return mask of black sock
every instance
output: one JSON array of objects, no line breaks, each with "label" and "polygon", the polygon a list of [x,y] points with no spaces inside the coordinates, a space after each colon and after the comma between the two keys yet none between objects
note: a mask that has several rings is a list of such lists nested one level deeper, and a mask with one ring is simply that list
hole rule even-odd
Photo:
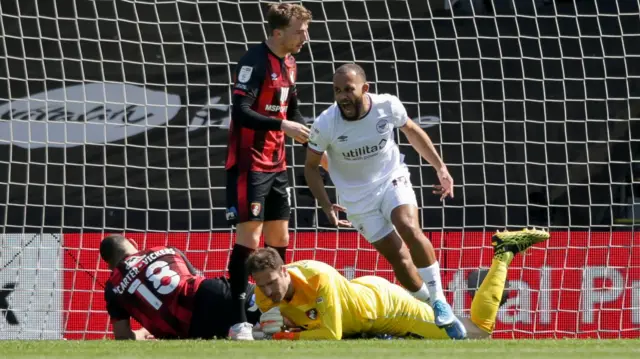
[{"label": "black sock", "polygon": [[234,323],[242,323],[247,321],[245,308],[246,296],[246,290],[248,283],[249,274],[246,269],[246,262],[249,256],[255,250],[238,244],[235,244],[232,250],[228,267],[230,286],[233,304],[233,309],[235,319]]},{"label": "black sock", "polygon": [[286,251],[288,247],[287,246],[283,247],[279,247],[268,245],[265,244],[265,247],[272,248],[276,250],[282,259],[285,264],[286,262]]}]

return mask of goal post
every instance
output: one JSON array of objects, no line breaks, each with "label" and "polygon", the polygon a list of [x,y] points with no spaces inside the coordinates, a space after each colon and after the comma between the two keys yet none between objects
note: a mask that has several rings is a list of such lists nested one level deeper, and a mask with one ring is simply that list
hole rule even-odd
[{"label": "goal post", "polygon": [[[458,0],[450,8],[437,0],[302,1],[313,12],[309,43],[298,56],[298,87],[303,117],[310,122],[333,102],[332,74],[341,63],[356,62],[364,67],[373,92],[397,94],[411,117],[430,135],[455,180],[455,198],[442,202],[430,192],[437,179],[432,168],[418,156],[402,133],[396,134],[418,198],[422,227],[436,248],[447,296],[457,314],[467,317],[476,279],[491,263],[490,235],[498,228],[549,227],[553,238],[514,260],[509,273],[509,298],[500,311],[494,338],[636,338],[640,336],[640,236],[636,230],[640,215],[640,102],[639,1],[496,1]],[[76,0],[72,1],[0,0],[0,233],[0,339],[97,339],[109,337],[110,327],[102,293],[109,273],[99,257],[99,240],[108,234],[124,233],[142,247],[165,245],[178,247],[208,277],[225,275],[234,232],[225,222],[224,160],[230,115],[230,84],[235,65],[247,48],[265,39],[264,1],[180,0]],[[287,260],[316,259],[331,264],[349,278],[372,274],[395,280],[390,265],[353,229],[331,229],[303,181],[304,149],[290,142],[287,147],[292,199],[291,240]],[[325,181],[333,200],[335,193],[329,174]]]}]

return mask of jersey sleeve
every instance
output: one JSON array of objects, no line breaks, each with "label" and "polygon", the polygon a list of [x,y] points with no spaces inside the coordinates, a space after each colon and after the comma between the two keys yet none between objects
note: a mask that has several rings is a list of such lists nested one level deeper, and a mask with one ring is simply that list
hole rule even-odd
[{"label": "jersey sleeve", "polygon": [[323,154],[328,148],[330,144],[329,137],[329,132],[327,128],[327,113],[323,112],[314,122],[311,128],[309,138],[308,145],[308,149],[318,154]]},{"label": "jersey sleeve", "polygon": [[233,90],[233,94],[236,95],[248,96],[252,98],[257,98],[265,77],[265,68],[264,59],[249,56],[245,56],[238,62],[234,78],[235,80]]},{"label": "jersey sleeve", "polygon": [[266,67],[265,61],[268,61],[263,57],[259,57],[252,52],[244,56],[238,63],[235,74],[232,101],[232,110],[231,116],[233,121],[236,125],[256,130],[261,130],[268,131],[281,129],[282,121],[268,117],[257,112],[251,108],[257,99],[261,88],[265,79]]},{"label": "jersey sleeve", "polygon": [[318,318],[321,324],[319,328],[299,332],[296,339],[303,340],[340,340],[342,337],[342,307],[340,299],[341,297],[338,289],[331,279],[330,275],[324,274],[320,274],[317,279],[318,282],[316,302],[316,307]]},{"label": "jersey sleeve", "polygon": [[393,127],[398,128],[405,126],[409,118],[406,109],[398,97],[390,95],[390,102],[392,115]]},{"label": "jersey sleeve", "polygon": [[117,301],[116,295],[113,291],[113,287],[108,282],[105,288],[105,296],[106,308],[109,315],[112,320],[126,320],[130,318],[129,314]]}]

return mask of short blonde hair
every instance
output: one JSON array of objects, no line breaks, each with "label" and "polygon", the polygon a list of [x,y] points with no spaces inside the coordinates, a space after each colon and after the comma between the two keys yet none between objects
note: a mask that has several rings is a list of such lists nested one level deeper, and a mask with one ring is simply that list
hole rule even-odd
[{"label": "short blonde hair", "polygon": [[295,18],[307,22],[312,20],[312,13],[302,5],[287,3],[279,3],[275,4],[270,4],[266,16],[269,35],[276,29],[285,29],[290,25],[291,19]]}]

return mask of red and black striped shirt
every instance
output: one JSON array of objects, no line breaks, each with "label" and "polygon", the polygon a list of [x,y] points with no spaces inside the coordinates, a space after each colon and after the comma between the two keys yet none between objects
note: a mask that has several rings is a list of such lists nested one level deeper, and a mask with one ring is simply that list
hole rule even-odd
[{"label": "red and black striped shirt", "polygon": [[281,58],[274,54],[264,42],[249,49],[237,64],[234,79],[231,122],[229,132],[226,165],[227,170],[237,165],[240,171],[277,172],[286,170],[285,146],[285,135],[280,126],[282,120],[303,121],[297,106],[297,93],[295,83],[297,72],[295,59],[291,55]]},{"label": "red and black striped shirt", "polygon": [[154,247],[127,257],[117,265],[107,283],[105,290],[105,299],[107,306],[107,310],[112,320],[127,320],[132,317],[157,338],[188,338],[190,325],[195,302],[195,295],[200,285],[205,278],[196,274],[194,269],[179,250],[166,247]]}]

